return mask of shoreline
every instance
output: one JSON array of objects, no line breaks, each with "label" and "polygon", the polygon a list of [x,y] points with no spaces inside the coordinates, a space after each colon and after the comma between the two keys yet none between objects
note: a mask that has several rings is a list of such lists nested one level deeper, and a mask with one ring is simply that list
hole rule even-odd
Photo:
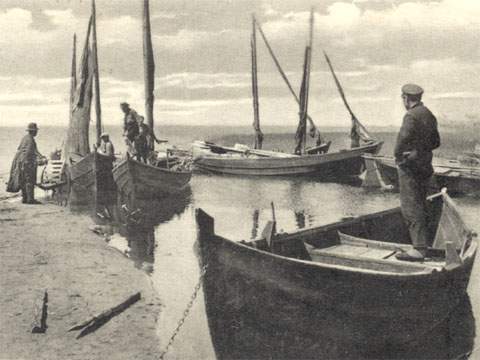
[{"label": "shoreline", "polygon": [[[24,205],[15,197],[0,201],[0,221],[2,232],[0,239],[0,286],[2,290],[0,297],[1,308],[0,317],[0,359],[156,359],[160,351],[160,343],[157,334],[157,323],[162,306],[149,277],[145,272],[135,268],[134,263],[108,244],[99,236],[88,230],[93,221],[86,215],[69,213],[68,209],[43,201],[43,205]],[[68,332],[68,329],[120,303],[137,292],[141,292],[141,299],[90,334],[76,340],[79,331]],[[44,290],[48,290],[48,306],[47,331],[43,334],[32,334],[31,329],[39,322]]]}]

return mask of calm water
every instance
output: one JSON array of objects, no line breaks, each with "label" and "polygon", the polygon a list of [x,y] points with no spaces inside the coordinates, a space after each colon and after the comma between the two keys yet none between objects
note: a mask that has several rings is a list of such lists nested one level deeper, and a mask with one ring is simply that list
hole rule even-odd
[{"label": "calm water", "polygon": [[[358,215],[393,207],[399,204],[398,195],[368,190],[360,187],[303,180],[228,177],[194,174],[190,188],[184,195],[163,203],[148,215],[148,220],[135,230],[121,229],[120,234],[113,237],[112,244],[127,250],[136,267],[144,269],[160,296],[164,305],[158,328],[162,348],[166,344],[191,297],[199,276],[199,261],[195,241],[194,208],[201,208],[215,218],[215,226],[217,234],[237,240],[250,239],[260,234],[267,221],[271,219],[271,201],[275,206],[278,227],[287,231],[299,228],[330,223],[346,216]],[[432,339],[419,339],[420,352],[410,349],[403,354],[403,358],[455,358],[464,349],[469,350],[480,344],[475,337],[480,325],[473,320],[480,316],[480,269],[477,258],[469,286],[469,301],[460,308],[457,322],[452,321],[447,324],[448,341],[435,335]],[[183,327],[177,337],[166,358],[173,359],[211,359],[215,356],[205,310],[204,295],[201,290]],[[212,140],[222,139],[225,143],[252,141],[250,135],[233,134],[234,129],[224,129],[229,135],[223,138],[205,128],[189,130],[182,129],[171,129],[160,136],[169,138],[171,142],[187,146],[192,140],[204,138]],[[7,132],[0,130],[1,170],[8,169],[11,155],[22,133],[18,129]],[[479,232],[480,199],[464,199],[456,199],[469,225]],[[453,157],[462,151],[474,147],[472,142],[464,142],[459,136],[449,135],[444,138],[443,151]],[[58,142],[63,130],[54,128],[48,132],[48,136],[38,138],[40,150],[46,153]],[[292,143],[292,134],[277,134],[269,137],[266,147],[284,148]],[[254,341],[248,338],[255,331],[253,327],[248,334],[239,329],[228,334],[230,341]],[[390,153],[395,134],[377,134],[385,142],[384,153]],[[371,357],[380,358],[402,358],[394,352],[388,350]],[[341,139],[343,134],[329,134],[340,147],[347,142]],[[334,352],[322,352],[324,348],[318,348],[319,359],[333,356]],[[113,138],[118,144],[120,132],[113,129]],[[217,315],[226,319],[228,314],[223,314],[219,307]],[[354,350],[347,355],[358,359],[358,355]],[[339,333],[338,343],[344,345]]]}]

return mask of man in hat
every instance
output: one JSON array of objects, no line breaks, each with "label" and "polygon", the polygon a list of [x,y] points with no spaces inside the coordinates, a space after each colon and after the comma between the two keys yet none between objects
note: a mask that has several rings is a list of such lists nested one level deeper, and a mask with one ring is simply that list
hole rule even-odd
[{"label": "man in hat", "polygon": [[407,84],[402,87],[402,99],[407,112],[404,117],[402,126],[398,135],[394,153],[398,169],[402,214],[408,226],[413,246],[411,250],[397,255],[398,259],[410,261],[422,261],[426,254],[428,237],[426,211],[426,199],[429,183],[433,173],[432,160],[432,151],[440,146],[440,138],[437,128],[437,121],[434,115],[421,101],[423,90],[420,86],[413,84]]},{"label": "man in hat", "polygon": [[126,143],[128,147],[128,151],[133,154],[133,144],[139,132],[138,122],[139,116],[135,110],[131,108],[128,103],[125,102],[120,104],[120,107],[124,114],[124,135],[126,139]]},{"label": "man in hat", "polygon": [[103,132],[101,135],[101,140],[100,145],[97,150],[100,153],[104,155],[112,158],[112,162],[115,158],[115,152],[113,144],[110,140],[109,138],[109,134],[107,132]]},{"label": "man in hat", "polygon": [[38,130],[36,123],[30,123],[26,129],[27,133],[22,139],[12,163],[10,177],[7,186],[7,192],[16,192],[21,191],[22,195],[22,202],[29,204],[39,204],[39,202],[34,199],[34,187],[36,183],[36,172],[37,166],[46,163],[46,158],[38,152],[35,140]]}]

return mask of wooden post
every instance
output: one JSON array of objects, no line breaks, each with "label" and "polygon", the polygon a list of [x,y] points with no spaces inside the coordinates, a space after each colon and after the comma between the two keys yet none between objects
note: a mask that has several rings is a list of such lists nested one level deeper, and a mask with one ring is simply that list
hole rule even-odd
[{"label": "wooden post", "polygon": [[97,44],[96,21],[96,13],[95,0],[92,0],[92,55],[93,67],[94,83],[95,103],[96,125],[96,142],[97,148],[100,144],[100,140],[102,131],[101,110],[100,95],[99,72],[98,57]]},{"label": "wooden post", "polygon": [[[151,32],[149,8],[149,0],[144,0],[143,15],[143,50],[144,72],[145,102],[145,115],[148,125],[153,132],[154,130],[154,118],[153,114],[154,102],[154,92],[155,82],[154,78],[155,74],[155,66],[153,50],[151,38]],[[152,140],[150,146],[152,151],[154,147],[154,143]]]}]

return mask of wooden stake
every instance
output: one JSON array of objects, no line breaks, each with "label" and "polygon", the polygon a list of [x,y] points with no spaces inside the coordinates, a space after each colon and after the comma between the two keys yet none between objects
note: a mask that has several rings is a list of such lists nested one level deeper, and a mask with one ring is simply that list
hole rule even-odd
[{"label": "wooden stake", "polygon": [[48,310],[48,294],[47,290],[45,290],[43,300],[42,308],[42,312],[40,322],[40,326],[36,326],[32,329],[32,333],[45,333],[47,328],[48,328],[47,324]]}]

